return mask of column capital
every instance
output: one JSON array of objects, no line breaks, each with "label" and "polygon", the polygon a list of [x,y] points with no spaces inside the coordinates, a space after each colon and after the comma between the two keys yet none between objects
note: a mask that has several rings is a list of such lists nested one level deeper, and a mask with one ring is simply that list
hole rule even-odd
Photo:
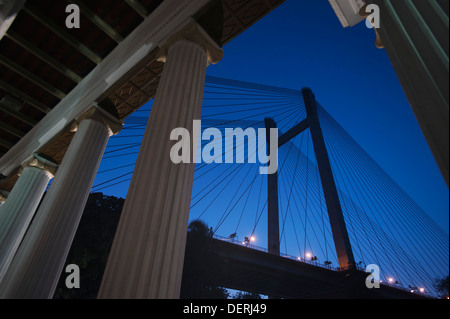
[{"label": "column capital", "polygon": [[110,132],[109,136],[118,134],[121,130],[123,126],[123,122],[100,106],[96,102],[92,107],[85,112],[81,114],[76,118],[75,123],[71,128],[71,131],[76,132],[80,123],[84,120],[91,119],[95,121],[99,122],[103,124],[107,127]]},{"label": "column capital", "polygon": [[44,171],[50,175],[52,179],[53,178],[55,174],[58,167],[58,165],[49,160],[44,158],[41,156],[37,154],[33,154],[31,158],[30,158],[21,165],[21,168],[19,172],[19,176],[21,174],[24,168],[29,167],[34,167]]},{"label": "column capital", "polygon": [[162,45],[158,54],[158,61],[162,62],[166,62],[166,58],[169,50],[173,45],[179,41],[184,40],[192,42],[198,45],[206,52],[208,60],[208,64],[216,64],[223,58],[224,54],[223,50],[194,19],[190,18],[182,25],[180,30],[169,37],[166,43]]}]

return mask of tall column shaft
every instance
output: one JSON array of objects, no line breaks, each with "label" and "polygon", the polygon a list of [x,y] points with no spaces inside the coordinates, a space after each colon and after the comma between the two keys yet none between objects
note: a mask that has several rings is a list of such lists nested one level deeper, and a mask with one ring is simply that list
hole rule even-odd
[{"label": "tall column shaft", "polygon": [[23,237],[40,202],[48,184],[56,169],[56,165],[36,155],[32,159],[25,164],[20,175],[5,204],[0,207],[0,281],[5,273]]},{"label": "tall column shaft", "polygon": [[3,280],[0,284],[0,298],[52,298],[55,289],[79,222],[106,145],[112,132],[102,119],[103,115],[95,108],[93,113],[83,118],[59,168],[54,180],[36,215]]},{"label": "tall column shaft", "polygon": [[396,72],[420,127],[427,141],[445,181],[449,185],[449,35],[449,2],[445,0],[421,1],[366,0],[380,6],[380,27],[379,32],[387,53]]},{"label": "tall column shaft", "polygon": [[[175,299],[179,297],[185,248],[192,187],[195,167],[193,163],[174,164],[169,155],[174,142],[170,142],[171,131],[177,128],[186,128],[189,132],[193,132],[193,120],[200,119],[204,85],[209,53],[203,46],[182,31],[183,35],[172,42],[167,52],[166,62],[153,106],[121,217],[100,289],[99,298]],[[190,136],[194,141],[198,137]],[[191,155],[197,151],[191,150]],[[198,29],[193,31],[197,35]]]}]

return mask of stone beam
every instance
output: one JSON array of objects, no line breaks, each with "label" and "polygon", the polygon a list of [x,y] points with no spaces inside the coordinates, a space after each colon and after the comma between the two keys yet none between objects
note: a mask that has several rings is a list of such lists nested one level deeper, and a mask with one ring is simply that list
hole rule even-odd
[{"label": "stone beam", "polygon": [[24,137],[0,159],[0,174],[7,176],[34,152],[42,148],[56,136],[66,130],[77,116],[89,109],[98,98],[113,88],[133,67],[146,58],[163,44],[167,42],[168,38],[180,26],[207,4],[211,0],[166,0],[154,11],[125,39],[87,76],[44,118]]}]

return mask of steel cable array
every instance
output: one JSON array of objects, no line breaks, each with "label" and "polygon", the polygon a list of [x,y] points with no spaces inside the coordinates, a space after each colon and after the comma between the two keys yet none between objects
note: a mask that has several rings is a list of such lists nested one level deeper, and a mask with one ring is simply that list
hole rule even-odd
[{"label": "steel cable array", "polygon": [[[320,105],[318,112],[355,258],[360,267],[374,263],[380,266],[383,280],[413,290],[423,287],[432,294],[435,279],[448,276],[449,237],[420,207]],[[232,242],[265,247],[267,240],[267,176],[260,174],[261,163],[247,163],[266,144],[257,131],[265,128],[265,118],[274,118],[280,135],[307,118],[301,91],[208,76],[205,87],[201,132],[211,128],[217,128],[225,138],[227,129],[253,129],[257,134],[231,145],[221,142],[222,151],[212,158],[223,163],[196,163],[190,215],[190,220],[201,219],[213,228],[215,234],[228,238]],[[317,263],[338,266],[328,214],[309,130],[305,131],[279,149],[278,183],[280,230],[280,248],[283,254],[297,257],[301,260],[317,258]],[[101,168],[92,191],[123,191],[131,179],[135,162],[151,108],[151,102],[126,120],[125,128],[118,136],[112,137],[103,159]],[[243,146],[245,151],[250,142],[255,144],[255,150],[236,155]],[[197,156],[212,141],[207,138],[201,141]],[[235,164],[227,164],[230,159]],[[254,242],[244,240],[254,238]]]}]

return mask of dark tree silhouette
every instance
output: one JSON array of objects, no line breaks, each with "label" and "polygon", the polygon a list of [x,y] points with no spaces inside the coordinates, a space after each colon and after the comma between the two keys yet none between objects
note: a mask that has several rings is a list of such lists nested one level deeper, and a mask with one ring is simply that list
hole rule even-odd
[{"label": "dark tree silhouette", "polygon": [[230,296],[227,290],[216,285],[209,279],[207,275],[209,271],[214,265],[214,261],[209,248],[209,239],[212,235],[210,228],[203,221],[195,220],[189,224],[183,272],[183,278],[180,299],[226,299]]},{"label": "dark tree silhouette", "polygon": [[[80,223],[66,261],[65,265],[74,264],[78,265],[80,269],[80,288],[68,289],[64,282],[70,273],[62,272],[55,292],[54,299],[95,299],[97,296],[122,209],[125,199],[104,195],[100,193],[91,193],[89,197]],[[213,262],[212,257],[208,249],[208,239],[212,234],[207,225],[201,221],[193,221],[189,226],[185,257],[181,298],[186,299],[226,299],[229,295],[228,291],[215,285],[209,280],[204,277]]]},{"label": "dark tree silhouette", "polygon": [[232,296],[233,299],[242,300],[257,300],[262,299],[261,295],[257,294],[258,293],[242,292],[238,292]]},{"label": "dark tree silhouette", "polygon": [[435,288],[437,292],[441,295],[441,298],[445,298],[449,297],[449,276],[447,276],[447,277],[436,280]]},{"label": "dark tree silhouette", "polygon": [[80,288],[74,289],[68,289],[64,283],[68,275],[63,269],[57,288],[55,292],[54,299],[92,299],[96,298],[112,244],[122,208],[125,200],[111,196],[106,196],[101,193],[91,193],[86,204],[81,220],[68,256],[65,265],[72,264],[78,265],[80,269]]}]

